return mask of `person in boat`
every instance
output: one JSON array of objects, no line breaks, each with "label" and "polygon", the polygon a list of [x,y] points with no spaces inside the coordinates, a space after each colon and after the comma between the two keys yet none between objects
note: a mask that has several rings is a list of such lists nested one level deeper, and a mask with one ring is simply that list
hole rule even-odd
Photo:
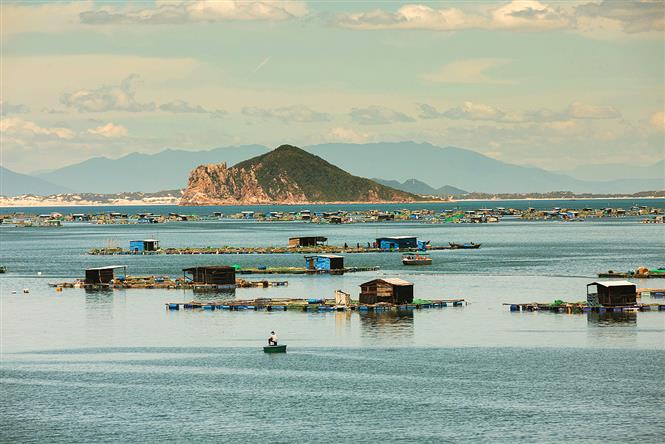
[{"label": "person in boat", "polygon": [[275,346],[277,345],[277,341],[278,339],[276,333],[273,331],[271,331],[271,335],[268,339],[268,345],[271,346]]}]

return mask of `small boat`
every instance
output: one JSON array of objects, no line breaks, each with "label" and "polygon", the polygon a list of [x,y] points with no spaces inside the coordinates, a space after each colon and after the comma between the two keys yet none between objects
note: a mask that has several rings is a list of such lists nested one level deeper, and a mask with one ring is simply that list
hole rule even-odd
[{"label": "small boat", "polygon": [[471,242],[462,244],[449,242],[450,248],[453,249],[476,249],[480,248],[481,244],[479,242],[478,244]]},{"label": "small boat", "polygon": [[7,270],[5,266],[0,266],[0,273],[6,273]]},{"label": "small boat", "polygon": [[411,254],[401,256],[403,265],[432,265],[432,260],[429,255]]},{"label": "small boat", "polygon": [[287,346],[285,345],[272,345],[268,346],[264,346],[263,349],[265,353],[286,353],[286,350]]}]

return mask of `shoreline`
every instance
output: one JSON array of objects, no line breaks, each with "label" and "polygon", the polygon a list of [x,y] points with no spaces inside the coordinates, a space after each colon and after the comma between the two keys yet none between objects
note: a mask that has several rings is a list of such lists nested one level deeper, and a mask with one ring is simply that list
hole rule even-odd
[{"label": "shoreline", "polygon": [[579,201],[602,200],[626,200],[631,199],[648,200],[665,199],[665,197],[653,196],[627,196],[619,197],[614,196],[610,197],[573,197],[547,198],[543,197],[525,198],[509,198],[467,199],[441,200],[399,201],[355,202],[346,201],[332,202],[309,202],[287,203],[251,203],[191,205],[181,205],[177,202],[167,202],[158,199],[154,201],[118,200],[111,202],[87,201],[52,201],[47,200],[39,202],[31,201],[8,202],[13,198],[0,198],[0,209],[52,207],[104,207],[127,206],[175,206],[184,208],[191,207],[236,207],[240,206],[255,207],[288,206],[319,205],[368,205],[425,204],[451,204],[463,202],[479,202],[540,201]]}]

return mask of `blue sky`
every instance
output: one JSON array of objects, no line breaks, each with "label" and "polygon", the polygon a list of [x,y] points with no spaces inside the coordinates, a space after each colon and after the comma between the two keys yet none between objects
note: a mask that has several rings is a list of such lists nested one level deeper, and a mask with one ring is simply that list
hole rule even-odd
[{"label": "blue sky", "polygon": [[258,143],[267,145],[412,140],[471,149],[503,161],[560,170],[591,163],[650,164],[665,157],[664,3],[660,1],[596,1],[544,2],[522,0],[509,2],[250,2],[210,1],[2,3],[2,165],[23,172],[49,169],[97,156],[117,157],[135,151],[150,153],[169,148],[196,150],[221,146]]}]

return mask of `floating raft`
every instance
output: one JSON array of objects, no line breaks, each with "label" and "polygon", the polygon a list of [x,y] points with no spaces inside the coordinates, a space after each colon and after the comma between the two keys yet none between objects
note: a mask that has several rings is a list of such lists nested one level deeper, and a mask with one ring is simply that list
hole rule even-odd
[{"label": "floating raft", "polygon": [[235,300],[176,302],[165,303],[167,310],[194,309],[198,310],[257,311],[286,311],[319,312],[337,311],[382,312],[404,310],[414,310],[449,307],[463,307],[466,303],[464,299],[452,299],[423,301],[417,304],[396,304],[382,303],[367,305],[355,302],[348,305],[337,305],[334,300],[308,299],[255,299],[253,300]]},{"label": "floating raft", "polygon": [[303,267],[277,267],[273,268],[269,267],[265,268],[241,268],[235,271],[238,274],[245,275],[250,274],[254,275],[255,274],[339,274],[372,271],[377,271],[381,268],[377,266],[371,267],[346,267],[342,269],[320,270],[314,270]]},{"label": "floating raft", "polygon": [[608,306],[592,307],[583,302],[577,303],[571,303],[557,304],[532,302],[530,303],[522,303],[518,304],[504,303],[503,306],[509,306],[511,312],[527,311],[531,312],[538,311],[543,311],[557,313],[566,313],[570,314],[575,313],[602,312],[661,311],[665,311],[665,304],[635,304],[627,306]]},{"label": "floating raft", "polygon": [[649,272],[645,273],[627,272],[608,272],[604,273],[598,273],[598,278],[620,278],[624,279],[628,278],[639,279],[646,279],[661,278],[665,279],[665,272]]},{"label": "floating raft", "polygon": [[83,288],[89,290],[139,289],[172,289],[183,290],[206,291],[212,292],[233,290],[237,288],[264,288],[288,286],[288,281],[250,281],[243,279],[236,279],[236,284],[220,285],[190,282],[181,278],[173,279],[168,277],[154,276],[129,276],[123,280],[118,279],[110,283],[103,283],[87,284],[84,280],[80,279],[73,282],[49,283],[48,286],[56,288]]},{"label": "floating raft", "polygon": [[[155,251],[145,252],[136,252],[120,248],[97,248],[89,250],[88,254],[93,255],[154,255],[159,254],[176,255],[189,254],[193,255],[202,254],[212,255],[231,254],[343,254],[362,253],[419,252],[418,248],[412,248],[394,249],[390,250],[371,247],[361,247],[325,246],[293,248],[294,247],[226,247],[208,248],[167,248]],[[449,245],[445,246],[429,246],[426,251],[441,250],[449,250],[453,248]]]}]

